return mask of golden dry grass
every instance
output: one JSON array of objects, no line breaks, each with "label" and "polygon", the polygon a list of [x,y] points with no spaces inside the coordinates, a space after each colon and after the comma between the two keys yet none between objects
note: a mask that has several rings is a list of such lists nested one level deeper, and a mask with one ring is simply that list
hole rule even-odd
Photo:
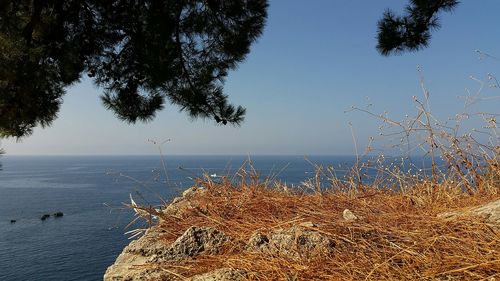
[{"label": "golden dry grass", "polygon": [[[172,242],[191,226],[209,226],[221,230],[234,239],[218,256],[202,256],[180,263],[163,264],[164,268],[186,277],[224,267],[241,269],[249,273],[247,277],[252,280],[493,280],[500,278],[500,245],[498,228],[477,218],[457,219],[448,221],[435,217],[442,212],[477,205],[498,199],[500,187],[496,181],[472,195],[456,191],[444,182],[437,186],[426,183],[414,186],[410,192],[387,191],[374,187],[365,187],[362,191],[348,192],[329,189],[319,192],[286,191],[282,188],[268,188],[254,182],[250,184],[241,183],[236,186],[229,183],[215,183],[208,180],[198,183],[204,188],[204,192],[198,192],[188,198],[191,207],[179,216],[163,216],[159,227],[165,231],[165,242]],[[291,257],[261,254],[244,250],[248,239],[256,232],[267,233],[280,228],[284,229],[301,224],[308,228],[325,235],[336,242],[332,253],[316,256]],[[353,222],[344,221],[342,211],[347,208],[361,218]]]},{"label": "golden dry grass", "polygon": [[[364,154],[359,156],[356,148],[357,161],[346,177],[338,178],[334,169],[316,166],[317,175],[303,184],[307,191],[288,188],[282,185],[259,181],[251,166],[249,174],[240,170],[241,181],[227,180],[216,184],[208,177],[197,184],[204,189],[187,198],[191,207],[179,215],[172,216],[145,209],[161,216],[159,228],[164,231],[163,239],[168,243],[173,241],[193,225],[214,227],[232,237],[232,241],[220,254],[212,256],[203,255],[182,262],[161,264],[162,268],[182,278],[222,268],[240,269],[247,272],[246,278],[253,280],[500,280],[500,227],[475,217],[446,220],[436,217],[439,213],[483,204],[500,198],[500,147],[495,113],[477,113],[487,124],[480,133],[488,135],[487,143],[479,143],[474,134],[460,134],[459,126],[467,113],[456,115],[454,126],[438,121],[429,111],[428,92],[421,81],[424,97],[423,102],[414,97],[417,112],[414,117],[408,117],[401,121],[389,119],[386,114],[376,114],[362,108],[353,107],[352,111],[364,112],[382,121],[380,136],[399,140],[392,148],[402,148],[402,155],[409,155],[415,151],[424,151],[426,156],[432,158],[432,164],[427,172],[415,174],[398,165],[383,166],[384,155],[368,166],[363,158],[373,151],[372,138]],[[247,241],[255,233],[271,233],[278,229],[286,229],[298,225],[317,232],[335,241],[333,250],[320,255],[307,255],[291,256],[260,253],[246,250]],[[353,211],[360,219],[350,222],[343,219],[342,212],[346,209]],[[376,169],[376,178],[366,181],[366,169]],[[479,99],[480,89],[477,94],[468,98],[475,101]],[[325,176],[330,186],[325,188]]]}]

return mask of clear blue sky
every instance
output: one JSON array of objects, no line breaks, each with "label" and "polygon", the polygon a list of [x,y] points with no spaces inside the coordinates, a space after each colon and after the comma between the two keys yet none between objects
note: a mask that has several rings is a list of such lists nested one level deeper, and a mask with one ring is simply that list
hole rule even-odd
[{"label": "clear blue sky", "polygon": [[[388,111],[395,119],[415,112],[411,97],[421,95],[416,65],[423,67],[427,86],[431,92],[432,109],[440,116],[451,116],[459,111],[463,102],[456,96],[465,95],[465,88],[477,89],[477,84],[469,79],[470,74],[482,79],[489,73],[498,73],[500,62],[494,59],[480,60],[474,50],[478,49],[500,57],[499,11],[500,2],[496,0],[463,1],[453,14],[442,14],[442,29],[435,32],[429,48],[416,53],[383,58],[375,51],[376,24],[386,7],[400,11],[408,1],[345,1],[321,0],[307,1],[271,0],[267,24],[263,36],[252,47],[248,58],[228,77],[225,89],[233,103],[247,107],[246,120],[241,127],[220,127],[211,121],[191,120],[175,106],[168,106],[152,123],[128,125],[115,118],[112,112],[104,109],[98,97],[102,91],[86,80],[68,90],[58,118],[50,128],[37,128],[33,135],[17,143],[11,139],[1,141],[8,154],[156,154],[155,148],[146,139],[173,139],[164,148],[167,154],[295,154],[301,155],[324,154],[354,154],[353,142],[348,123],[352,122],[360,147],[366,142],[369,136],[377,134],[377,122],[363,113],[343,113],[353,105],[363,106],[372,102],[374,112]],[[490,111],[498,112],[497,105],[486,104]]]}]

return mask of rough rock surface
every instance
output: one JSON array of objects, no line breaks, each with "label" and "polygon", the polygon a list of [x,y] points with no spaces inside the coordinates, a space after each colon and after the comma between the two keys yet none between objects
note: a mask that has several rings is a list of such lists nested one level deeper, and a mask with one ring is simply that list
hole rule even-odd
[{"label": "rough rock surface", "polygon": [[186,210],[192,207],[189,200],[188,199],[196,193],[201,193],[205,192],[205,190],[197,187],[192,187],[182,192],[182,196],[174,198],[173,200],[166,208],[163,212],[165,215],[177,217],[178,216]]},{"label": "rough rock surface", "polygon": [[151,228],[146,232],[144,236],[137,240],[132,241],[117,258],[114,264],[107,268],[104,276],[104,280],[121,280],[125,281],[140,280],[148,280],[155,279],[160,280],[164,279],[168,280],[170,274],[163,273],[159,270],[155,268],[149,268],[146,266],[151,258],[158,252],[159,253],[168,250],[168,245],[166,245],[159,240],[158,233],[155,228]]},{"label": "rough rock surface", "polygon": [[265,254],[297,258],[302,257],[309,257],[330,252],[336,247],[336,241],[326,235],[313,230],[310,230],[300,226],[295,226],[288,229],[280,229],[272,232],[266,235],[261,233],[255,233],[249,240],[247,244],[247,250],[261,252]]},{"label": "rough rock surface", "polygon": [[496,200],[487,204],[466,209],[449,212],[438,214],[438,218],[447,219],[453,219],[459,217],[474,216],[479,217],[485,220],[486,222],[496,224],[500,224],[500,199]]},{"label": "rough rock surface", "polygon": [[172,260],[183,259],[188,257],[192,257],[201,253],[210,254],[216,254],[224,244],[231,239],[223,233],[215,229],[207,227],[191,227],[173,243],[170,246],[167,252],[162,252],[158,257],[161,259]]},{"label": "rough rock surface", "polygon": [[201,254],[216,254],[220,249],[224,243],[230,240],[225,234],[215,229],[206,227],[191,227],[181,236],[176,241],[169,245],[161,241],[156,228],[149,229],[145,235],[139,239],[131,242],[119,256],[113,265],[108,268],[104,276],[104,280],[175,280],[175,276],[161,270],[155,266],[156,263],[164,261],[172,261],[186,259]]},{"label": "rough rock surface", "polygon": [[[104,276],[104,281],[167,280],[185,280],[174,273],[158,267],[164,262],[190,259],[203,254],[215,255],[232,238],[214,228],[192,226],[173,242],[169,244],[163,242],[161,230],[156,227],[149,228],[143,237],[131,242],[123,251],[112,266],[108,268]],[[311,222],[304,222],[293,227],[254,233],[246,243],[246,251],[267,255],[278,256],[296,259],[313,257],[319,255],[333,254],[334,250],[343,247],[344,242],[319,231],[318,226]],[[486,222],[496,226],[500,225],[500,199],[484,205],[438,214],[439,218],[452,220],[458,217],[471,216],[479,216]],[[227,268],[222,268],[209,272],[186,279],[191,281],[242,280],[253,273],[237,269]],[[182,197],[177,198],[163,211],[165,216],[177,216],[182,217],[183,212],[193,207],[188,199],[196,192],[204,192],[204,189],[192,188],[185,191]],[[350,221],[364,219],[346,208],[342,215],[344,219]]]},{"label": "rough rock surface", "polygon": [[[108,268],[104,276],[104,280],[124,281],[143,280],[179,280],[174,275],[157,267],[156,262],[178,260],[189,258],[201,254],[213,254],[217,253],[224,243],[231,239],[223,233],[215,229],[206,227],[197,227],[193,226],[188,229],[170,245],[161,240],[162,232],[156,227],[149,228],[142,237],[131,242],[122,252],[118,257],[113,265]],[[172,204],[164,211],[165,215],[177,215],[187,208],[190,208],[189,200],[185,200],[200,189],[194,188],[190,188],[184,192],[182,197],[174,199]],[[213,275],[207,275],[208,277],[221,275],[222,273],[212,272]],[[195,279],[198,280],[213,280],[211,279]]]}]

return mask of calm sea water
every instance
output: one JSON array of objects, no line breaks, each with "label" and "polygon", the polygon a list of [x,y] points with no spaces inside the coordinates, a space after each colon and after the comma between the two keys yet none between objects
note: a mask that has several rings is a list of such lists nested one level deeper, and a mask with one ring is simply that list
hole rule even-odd
[{"label": "calm sea water", "polygon": [[[240,156],[185,156],[165,157],[167,177],[164,172],[159,156],[6,156],[0,158],[2,168],[0,175],[0,280],[101,280],[106,269],[129,242],[125,233],[125,227],[133,218],[133,211],[123,208],[123,203],[128,201],[131,193],[138,203],[157,204],[160,196],[167,200],[193,184],[193,179],[203,174],[232,175],[248,157]],[[296,185],[313,175],[314,167],[301,156],[256,156],[251,158],[254,168],[264,177],[272,175],[288,184]],[[352,165],[353,157],[322,156],[309,158],[312,162],[326,166]],[[52,214],[58,211],[64,212],[64,216],[60,218],[51,217],[43,222],[40,218],[45,213]],[[15,219],[17,223],[11,223],[10,219]]]}]

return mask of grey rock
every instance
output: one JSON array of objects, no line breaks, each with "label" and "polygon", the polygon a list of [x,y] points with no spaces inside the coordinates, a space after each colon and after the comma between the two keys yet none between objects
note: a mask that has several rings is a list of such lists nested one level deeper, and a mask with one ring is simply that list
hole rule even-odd
[{"label": "grey rock", "polygon": [[486,222],[498,225],[500,222],[500,199],[489,203],[474,207],[465,209],[448,212],[441,213],[436,216],[439,218],[448,220],[452,220],[459,217],[465,217],[469,216],[480,217]]},{"label": "grey rock", "polygon": [[144,236],[137,240],[131,242],[118,257],[113,265],[108,268],[104,276],[105,281],[111,280],[116,281],[131,280],[129,281],[142,280],[177,280],[176,276],[168,272],[162,270],[156,266],[159,263],[167,261],[175,261],[190,258],[202,254],[216,254],[225,243],[230,240],[230,237],[215,229],[207,227],[191,227],[171,244],[167,244],[163,242],[156,227],[147,230]]},{"label": "grey rock", "polygon": [[207,190],[197,187],[191,187],[183,192],[182,196],[177,197],[173,199],[171,203],[167,206],[163,212],[165,215],[170,216],[178,217],[187,210],[191,209],[192,207],[190,200],[191,197],[195,194],[202,194]]},{"label": "grey rock", "polygon": [[113,265],[107,268],[104,277],[104,281],[130,281],[137,280],[166,279],[169,274],[162,274],[160,270],[152,268],[146,268],[150,258],[158,253],[168,250],[168,246],[160,241],[155,227],[154,227],[147,230],[145,234],[140,238],[131,242],[122,252],[118,257]]},{"label": "grey rock", "polygon": [[[161,234],[157,226],[153,226],[140,238],[131,242],[122,252],[118,257],[113,265],[108,268],[104,276],[105,281],[111,280],[122,281],[127,280],[131,281],[138,280],[180,280],[177,276],[158,267],[158,264],[164,261],[173,261],[191,258],[200,254],[214,254],[218,252],[225,242],[229,241],[231,238],[216,229],[204,227],[191,227],[182,235],[172,243],[168,244],[162,241]],[[192,187],[183,192],[182,196],[175,198],[172,202],[163,212],[164,215],[179,217],[186,211],[192,208],[191,203],[189,199],[198,192],[205,192],[205,190],[197,187]]]},{"label": "grey rock", "polygon": [[182,193],[182,197],[180,198],[189,198],[187,197],[191,196],[197,192],[200,188],[199,188],[195,186],[192,187],[187,189]]},{"label": "grey rock", "polygon": [[159,255],[157,260],[163,260],[161,259],[172,260],[184,259],[186,258],[195,256],[201,253],[212,255],[218,253],[221,248],[230,238],[223,233],[213,228],[205,227],[191,227],[171,245],[167,252],[164,253],[163,256]]},{"label": "grey rock", "polygon": [[336,245],[336,241],[326,235],[313,230],[309,230],[299,226],[295,226],[288,229],[281,229],[274,231],[267,235],[260,233],[256,233],[252,235],[247,244],[246,249],[248,251],[259,252],[276,256],[283,256],[295,258],[306,257],[310,257],[332,252]]}]

